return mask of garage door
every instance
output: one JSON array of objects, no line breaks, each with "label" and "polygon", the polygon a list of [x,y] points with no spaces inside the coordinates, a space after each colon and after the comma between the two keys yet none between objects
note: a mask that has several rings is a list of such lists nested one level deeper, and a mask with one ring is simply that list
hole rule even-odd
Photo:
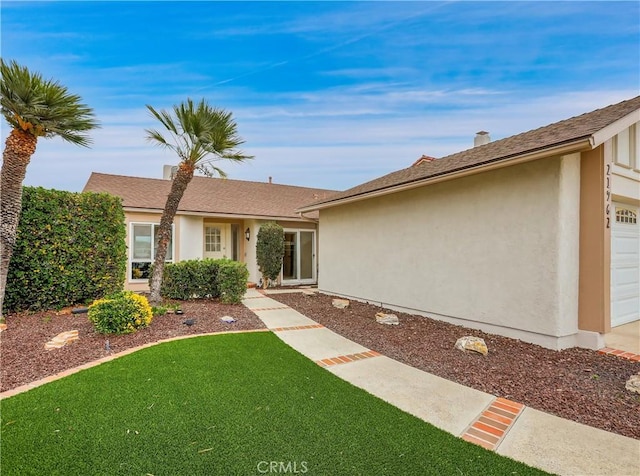
[{"label": "garage door", "polygon": [[614,204],[615,218],[612,228],[611,242],[611,325],[614,327],[640,319],[640,225],[638,220],[639,208],[622,204]]}]

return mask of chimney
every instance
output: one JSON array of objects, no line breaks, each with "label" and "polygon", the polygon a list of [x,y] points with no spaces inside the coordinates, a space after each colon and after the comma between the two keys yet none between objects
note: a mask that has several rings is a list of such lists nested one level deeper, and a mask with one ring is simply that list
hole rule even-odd
[{"label": "chimney", "polygon": [[491,141],[491,139],[488,132],[484,131],[478,131],[474,139],[474,147],[475,147],[487,144]]},{"label": "chimney", "polygon": [[168,180],[172,180],[177,172],[178,168],[177,166],[165,165],[163,167],[163,179]]}]

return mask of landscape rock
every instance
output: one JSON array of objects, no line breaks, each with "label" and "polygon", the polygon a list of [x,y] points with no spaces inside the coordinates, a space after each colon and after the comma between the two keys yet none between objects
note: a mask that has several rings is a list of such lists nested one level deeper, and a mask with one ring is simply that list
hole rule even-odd
[{"label": "landscape rock", "polygon": [[625,387],[628,391],[640,394],[640,374],[635,374],[630,377],[627,381]]},{"label": "landscape rock", "polygon": [[478,337],[470,336],[465,336],[458,339],[455,344],[455,348],[466,352],[467,350],[479,353],[485,356],[488,354],[488,349],[483,339]]},{"label": "landscape rock", "polygon": [[382,324],[393,325],[398,325],[399,321],[397,316],[393,314],[387,314],[382,312],[378,312],[375,317],[377,322]]},{"label": "landscape rock", "polygon": [[339,309],[343,309],[347,308],[350,304],[350,301],[345,299],[333,299],[332,304],[335,307]]},{"label": "landscape rock", "polygon": [[221,321],[228,323],[232,323],[236,322],[236,319],[230,316],[223,316],[221,319]]},{"label": "landscape rock", "polygon": [[44,345],[45,349],[49,350],[63,347],[69,343],[79,339],[78,330],[72,330],[70,331],[62,332],[56,336],[51,340]]},{"label": "landscape rock", "polygon": [[7,329],[7,325],[4,323],[0,323],[0,333],[5,330]]}]

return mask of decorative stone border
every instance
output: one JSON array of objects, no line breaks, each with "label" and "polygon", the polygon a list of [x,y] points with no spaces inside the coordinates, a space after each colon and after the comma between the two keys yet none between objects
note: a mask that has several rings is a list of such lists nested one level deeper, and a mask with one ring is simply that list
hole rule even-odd
[{"label": "decorative stone border", "polygon": [[270,329],[254,329],[251,330],[223,331],[219,332],[198,334],[179,336],[145,344],[137,347],[127,349],[117,353],[106,356],[94,361],[89,362],[74,368],[68,369],[58,373],[30,383],[0,393],[0,400],[19,394],[40,386],[71,375],[83,370],[91,368],[118,358],[152,346],[173,341],[206,336],[243,333],[266,332],[270,332]]}]

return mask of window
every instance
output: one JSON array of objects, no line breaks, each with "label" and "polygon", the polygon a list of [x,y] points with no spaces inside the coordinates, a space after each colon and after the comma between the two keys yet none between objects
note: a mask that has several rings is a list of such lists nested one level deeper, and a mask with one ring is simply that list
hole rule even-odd
[{"label": "window", "polygon": [[[131,271],[130,280],[147,280],[150,276],[150,268],[155,257],[155,249],[159,224],[136,223],[131,224],[131,257],[130,261],[131,267]],[[173,239],[171,237],[167,250],[165,262],[173,262]]]},{"label": "window", "polygon": [[631,210],[623,208],[616,208],[616,223],[637,224],[637,217],[636,213]]},{"label": "window", "polygon": [[636,168],[640,167],[638,156],[640,152],[640,144],[638,143],[640,135],[640,127],[633,125],[616,135],[613,140],[613,147],[614,159],[617,164],[632,168]]},{"label": "window", "polygon": [[205,229],[205,252],[221,252],[221,232],[220,228],[207,226]]}]

